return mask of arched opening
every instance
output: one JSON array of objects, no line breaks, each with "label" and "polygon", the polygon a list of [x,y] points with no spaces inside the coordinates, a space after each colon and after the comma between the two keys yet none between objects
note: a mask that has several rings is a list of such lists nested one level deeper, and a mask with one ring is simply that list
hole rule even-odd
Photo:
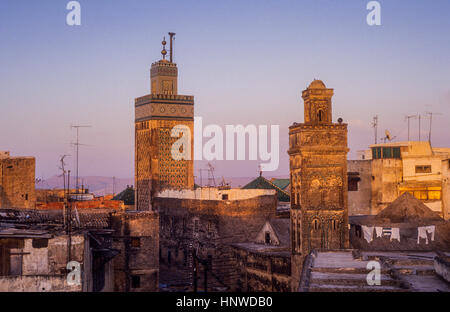
[{"label": "arched opening", "polygon": [[324,110],[319,110],[318,113],[318,120],[319,122],[323,122],[325,119],[325,115],[323,111]]},{"label": "arched opening", "polygon": [[312,226],[313,230],[317,230],[315,231],[319,230],[320,224],[318,220],[316,219],[314,219],[312,223]]}]

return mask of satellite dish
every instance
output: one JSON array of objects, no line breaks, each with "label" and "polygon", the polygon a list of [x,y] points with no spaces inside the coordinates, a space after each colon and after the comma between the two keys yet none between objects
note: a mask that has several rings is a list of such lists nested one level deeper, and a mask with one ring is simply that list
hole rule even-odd
[{"label": "satellite dish", "polygon": [[390,134],[389,130],[386,129],[385,131],[386,139],[390,141],[392,140],[391,134]]}]

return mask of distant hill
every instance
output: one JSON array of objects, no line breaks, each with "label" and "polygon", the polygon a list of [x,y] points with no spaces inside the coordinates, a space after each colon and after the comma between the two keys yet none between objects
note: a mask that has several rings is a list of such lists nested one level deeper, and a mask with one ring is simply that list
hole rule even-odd
[{"label": "distant hill", "polygon": [[[113,177],[93,176],[88,176],[84,177],[79,177],[79,186],[81,189],[81,184],[91,192],[98,195],[112,194],[115,189],[115,194],[117,194],[124,190],[128,185],[134,185],[134,178],[115,178],[115,182],[113,183]],[[63,188],[63,181],[62,177],[58,176],[54,176],[52,177],[36,183],[36,189],[46,189]],[[70,188],[75,188],[75,184],[76,178],[71,176],[70,183]]]},{"label": "distant hill", "polygon": [[[112,194],[115,188],[115,195],[126,189],[127,185],[134,185],[134,178],[115,178],[115,187],[113,187],[113,177],[95,176],[84,176],[79,178],[80,189],[83,182],[85,188],[96,195]],[[63,181],[61,176],[53,176],[35,184],[37,189],[48,189],[63,188]],[[242,187],[257,177],[258,176],[252,177],[225,177],[226,183],[230,183],[231,187],[236,188]],[[71,176],[70,188],[75,188],[75,182],[76,178]],[[286,176],[263,176],[267,179],[276,178],[286,178]],[[222,178],[215,178],[216,187],[222,182]],[[201,185],[208,186],[208,178],[204,178]],[[196,179],[194,183],[200,185],[200,179]]]}]

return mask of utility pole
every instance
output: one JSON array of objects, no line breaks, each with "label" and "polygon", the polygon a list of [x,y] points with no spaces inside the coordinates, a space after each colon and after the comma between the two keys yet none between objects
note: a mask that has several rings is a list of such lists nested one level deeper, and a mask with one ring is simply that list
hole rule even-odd
[{"label": "utility pole", "polygon": [[[68,256],[67,262],[68,264],[71,260],[71,253],[72,227],[72,218],[71,205],[71,201],[70,196],[68,196],[67,201],[68,204],[66,209],[68,218],[67,219],[67,230],[66,230],[68,235],[67,248],[67,253],[68,251],[67,258]],[[71,171],[69,169],[68,174],[68,195],[70,195],[70,173]]]},{"label": "utility pole", "polygon": [[410,141],[410,119],[413,118],[417,118],[417,115],[409,115],[404,118],[407,119],[408,127],[408,141]]},{"label": "utility pole", "polygon": [[378,115],[377,115],[373,117],[372,127],[374,128],[374,140],[376,145],[377,143],[377,135],[378,119]]},{"label": "utility pole", "polygon": [[67,220],[66,212],[67,200],[66,188],[65,165],[66,165],[64,161],[65,157],[70,156],[68,155],[64,155],[60,157],[61,166],[62,167],[58,168],[62,170],[63,184],[63,193],[64,197],[63,208],[63,220],[64,228],[66,228]]},{"label": "utility pole", "polygon": [[421,116],[419,113],[418,117],[419,123],[419,134],[418,132],[419,139],[419,143],[421,140]]},{"label": "utility pole", "polygon": [[79,150],[79,146],[84,144],[79,143],[79,129],[82,128],[88,128],[92,126],[88,125],[71,125],[71,128],[75,128],[76,130],[76,143],[73,143],[76,147],[76,191],[77,195],[79,192]]},{"label": "utility pole", "polygon": [[113,177],[113,198],[115,195],[115,177]]},{"label": "utility pole", "polygon": [[192,251],[193,265],[193,290],[196,294],[197,290],[197,281],[198,267],[198,263],[197,258],[196,251],[193,247]]},{"label": "utility pole", "polygon": [[430,119],[429,126],[429,137],[428,139],[431,146],[431,141],[432,125],[432,119],[433,115],[443,115],[439,113],[427,112],[426,111],[427,116],[428,114]]}]

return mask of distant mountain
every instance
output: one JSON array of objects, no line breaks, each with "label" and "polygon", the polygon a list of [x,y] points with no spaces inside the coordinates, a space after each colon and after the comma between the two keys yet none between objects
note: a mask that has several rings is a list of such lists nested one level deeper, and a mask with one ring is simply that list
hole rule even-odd
[{"label": "distant mountain", "polygon": [[[115,194],[117,194],[124,190],[129,185],[134,185],[134,178],[116,178],[113,185],[113,177],[95,176],[79,177],[79,189],[82,185],[92,193],[98,195],[113,194],[113,190]],[[37,182],[35,187],[38,189],[48,189],[63,188],[63,179],[59,176],[53,176],[53,177]],[[225,177],[225,182],[230,183],[231,187],[236,188],[242,187],[257,177],[258,176],[252,177]],[[195,179],[195,184],[206,186],[208,185],[208,179],[204,178],[201,184],[199,179]],[[71,176],[70,183],[70,188],[75,188],[75,182],[76,178]],[[267,179],[276,178],[288,178],[285,176],[263,176]],[[220,185],[222,182],[222,178],[216,178],[215,180],[216,186]],[[209,181],[212,185],[212,180]]]},{"label": "distant mountain", "polygon": [[[258,177],[256,176],[252,177],[225,177],[225,182],[230,184],[232,188],[240,188],[244,186],[256,178]],[[207,179],[203,179],[202,183],[200,183],[199,179],[195,179],[195,183],[199,185],[207,186],[208,184],[208,179],[206,178]],[[269,176],[263,175],[265,178],[269,180],[273,178],[287,178],[289,177],[283,176]],[[222,181],[222,178],[216,178],[215,180],[216,186],[221,185]],[[210,181],[209,183],[211,184],[214,182]]]},{"label": "distant mountain", "polygon": [[[79,188],[83,186],[89,190],[89,192],[93,193],[97,195],[113,194],[113,193],[117,194],[126,188],[127,185],[134,185],[134,178],[118,178],[98,176],[84,176],[79,178]],[[53,177],[40,181],[36,183],[36,188],[41,189],[46,189],[63,188],[63,178],[59,176],[53,176]],[[70,188],[75,188],[75,184],[76,178],[71,176],[70,183]]]}]

